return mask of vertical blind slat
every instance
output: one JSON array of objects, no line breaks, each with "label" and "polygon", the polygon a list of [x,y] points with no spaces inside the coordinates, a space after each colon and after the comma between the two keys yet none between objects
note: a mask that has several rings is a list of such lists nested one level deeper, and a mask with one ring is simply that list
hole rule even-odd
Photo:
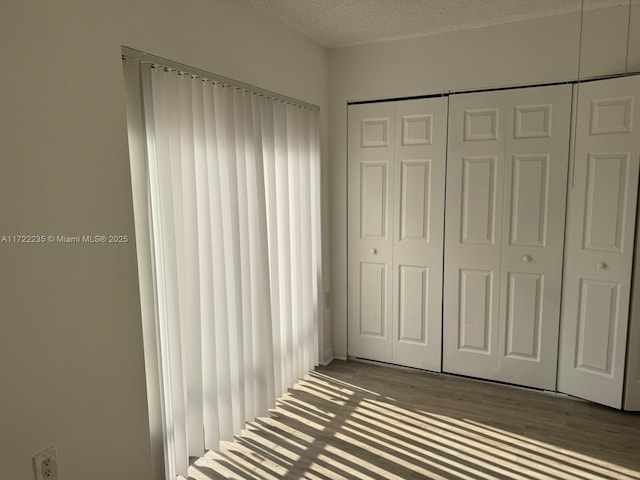
[{"label": "vertical blind slat", "polygon": [[196,150],[196,181],[198,209],[200,273],[201,322],[202,382],[204,447],[217,444],[219,439],[218,402],[217,393],[218,377],[215,351],[216,339],[215,325],[216,319],[216,301],[219,297],[219,293],[215,291],[214,268],[224,268],[223,264],[218,266],[214,261],[215,255],[215,243],[210,226],[214,218],[219,189],[211,182],[216,160],[213,150],[215,150],[215,131],[210,124],[213,120],[210,111],[211,101],[210,92],[204,81],[194,86],[193,106],[194,114],[194,130],[196,137],[201,139]]},{"label": "vertical blind slat", "polygon": [[143,91],[146,102],[145,117],[147,124],[147,131],[149,163],[149,185],[151,204],[152,226],[154,245],[154,267],[156,280],[161,359],[163,366],[163,380],[166,446],[168,466],[178,473],[186,472],[188,465],[186,422],[186,415],[184,401],[184,386],[182,376],[181,339],[180,324],[173,319],[179,318],[178,287],[178,273],[175,244],[174,226],[173,193],[170,159],[170,141],[167,109],[168,93],[166,84],[153,84],[152,78],[155,72],[147,67],[143,74]]}]

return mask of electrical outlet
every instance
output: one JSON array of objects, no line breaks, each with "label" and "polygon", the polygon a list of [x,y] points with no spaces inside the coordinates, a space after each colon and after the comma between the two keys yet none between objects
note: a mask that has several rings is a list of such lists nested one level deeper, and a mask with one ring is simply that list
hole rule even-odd
[{"label": "electrical outlet", "polygon": [[35,480],[59,480],[58,469],[57,453],[55,445],[52,446],[34,456],[33,459],[35,475]]}]

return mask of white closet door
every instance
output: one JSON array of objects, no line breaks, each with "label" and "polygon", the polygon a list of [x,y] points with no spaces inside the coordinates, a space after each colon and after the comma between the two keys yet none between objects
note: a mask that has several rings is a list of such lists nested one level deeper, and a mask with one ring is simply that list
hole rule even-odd
[{"label": "white closet door", "polygon": [[353,356],[439,371],[441,367],[442,282],[447,109],[447,98],[438,98],[355,105],[348,108],[348,166],[349,188],[348,225],[348,354]]},{"label": "white closet door", "polygon": [[440,372],[441,366],[443,236],[444,232],[444,193],[446,154],[447,99],[441,97],[397,102],[396,107],[396,132],[394,178],[393,303],[393,363]]},{"label": "white closet door", "polygon": [[488,92],[450,96],[449,103],[445,244],[443,335],[443,371],[491,379],[496,378],[496,350],[498,330],[503,188],[504,188],[505,111],[504,92]]},{"label": "white closet door", "polygon": [[390,102],[348,106],[348,353],[352,356],[388,362],[392,362],[392,285],[393,219],[392,196],[393,192],[395,129],[395,104]]},{"label": "white closet door", "polygon": [[569,198],[563,291],[563,303],[558,380],[559,391],[617,408],[621,408],[627,335],[631,274],[633,257],[640,148],[640,77],[636,76],[585,83],[578,86],[578,94],[575,157]]},{"label": "white closet door", "polygon": [[510,90],[506,125],[505,184],[502,239],[500,318],[498,340],[498,380],[549,390],[556,390],[558,338],[559,330],[567,177],[571,113],[571,85]]},{"label": "white closet door", "polygon": [[450,116],[447,184],[447,212],[445,258],[444,344],[443,367],[445,371],[547,389],[555,389],[564,221],[570,118],[571,86],[553,86],[458,95],[450,98]]}]

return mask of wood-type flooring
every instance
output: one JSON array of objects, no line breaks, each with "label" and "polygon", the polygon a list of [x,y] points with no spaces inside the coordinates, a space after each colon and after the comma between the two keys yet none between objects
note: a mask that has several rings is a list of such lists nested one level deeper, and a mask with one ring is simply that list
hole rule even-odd
[{"label": "wood-type flooring", "polygon": [[640,479],[640,415],[620,411],[556,394],[529,390],[453,376],[352,361],[335,361],[327,366],[318,368],[304,377],[282,398],[269,416],[252,421],[234,443],[223,443],[219,452],[209,452],[191,465],[189,480],[246,479],[314,479],[318,480],[361,479],[389,480],[394,479]]}]

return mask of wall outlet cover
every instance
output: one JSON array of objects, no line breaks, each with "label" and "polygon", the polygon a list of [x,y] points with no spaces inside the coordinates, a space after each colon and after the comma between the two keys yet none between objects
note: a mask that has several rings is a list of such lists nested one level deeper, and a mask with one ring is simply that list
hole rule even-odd
[{"label": "wall outlet cover", "polygon": [[33,458],[35,477],[36,480],[59,480],[58,470],[57,451],[54,444],[45,450],[33,456]]}]

